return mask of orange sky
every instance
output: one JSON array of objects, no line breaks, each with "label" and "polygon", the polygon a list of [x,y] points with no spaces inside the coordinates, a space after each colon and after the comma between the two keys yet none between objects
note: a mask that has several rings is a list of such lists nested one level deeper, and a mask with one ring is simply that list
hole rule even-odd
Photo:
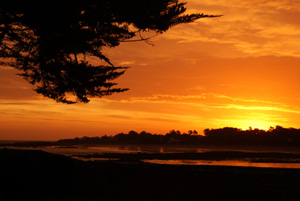
[{"label": "orange sky", "polygon": [[153,38],[154,47],[143,42],[135,43],[124,43],[115,49],[105,49],[104,52],[115,65],[126,65],[131,67],[123,76],[116,80],[121,87],[129,87],[130,91],[98,99],[93,99],[87,104],[65,105],[39,96],[32,91],[32,86],[26,83],[22,78],[15,75],[16,71],[9,68],[0,68],[0,140],[53,140],[85,136],[100,136],[106,134],[110,135],[131,130],[165,133],[172,129],[179,130],[186,132],[191,129],[201,131],[207,128],[218,128],[226,126],[231,126],[245,129],[249,127],[266,129],[270,126],[280,125],[286,127],[300,127],[300,86],[299,82],[300,72],[300,1],[296,0],[187,0],[188,12],[203,12],[209,14],[223,14],[222,18],[203,19],[191,24],[175,26],[166,33]]}]

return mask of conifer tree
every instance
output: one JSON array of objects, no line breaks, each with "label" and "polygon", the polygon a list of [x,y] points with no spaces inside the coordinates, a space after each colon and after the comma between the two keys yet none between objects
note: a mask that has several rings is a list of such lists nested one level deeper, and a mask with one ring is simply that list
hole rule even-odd
[{"label": "conifer tree", "polygon": [[[60,0],[43,1],[37,0],[11,0],[0,2],[0,52],[1,64],[11,66],[21,71],[20,75],[35,87],[36,92],[57,101],[69,104],[79,102],[87,103],[91,97],[98,97],[126,91],[126,88],[118,88],[113,81],[125,72],[126,67],[114,65],[102,52],[102,47],[116,47],[123,41],[148,40],[140,36],[141,32],[153,31],[157,33],[162,33],[175,25],[192,22],[200,18],[218,17],[214,15],[194,14],[185,15],[186,4],[175,0],[86,0],[82,1]],[[92,64],[90,59],[96,59],[99,65]],[[69,94],[74,95],[76,100],[68,98]]]}]

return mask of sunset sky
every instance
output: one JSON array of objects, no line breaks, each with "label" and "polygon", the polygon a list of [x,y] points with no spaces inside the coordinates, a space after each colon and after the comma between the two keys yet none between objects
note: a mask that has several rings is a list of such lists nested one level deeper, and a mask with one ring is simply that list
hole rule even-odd
[{"label": "sunset sky", "polygon": [[102,50],[105,54],[116,65],[124,65],[130,67],[125,74],[116,80],[120,87],[131,88],[127,92],[105,97],[100,99],[94,98],[87,104],[66,105],[42,97],[34,92],[31,85],[16,75],[17,71],[6,67],[0,67],[0,140],[57,140],[63,138],[110,135],[133,130],[139,132],[144,131],[163,134],[173,129],[185,132],[189,130],[196,130],[200,133],[207,128],[219,128],[227,126],[245,129],[249,127],[267,129],[271,126],[300,127],[300,0],[187,0],[187,12],[223,15],[219,18],[201,19],[193,23],[174,27],[165,33],[151,39],[154,47],[144,42],[128,43],[122,43],[118,48]]}]

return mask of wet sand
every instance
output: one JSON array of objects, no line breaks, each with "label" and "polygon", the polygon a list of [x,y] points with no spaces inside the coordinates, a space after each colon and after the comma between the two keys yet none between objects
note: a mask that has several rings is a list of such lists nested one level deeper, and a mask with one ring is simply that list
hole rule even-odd
[{"label": "wet sand", "polygon": [[2,187],[0,189],[0,200],[25,200],[60,201],[75,201],[83,200],[87,201],[102,200],[120,200],[129,201],[133,200],[146,201],[164,201],[173,200],[177,201],[214,200],[237,200],[241,201],[250,200],[298,200],[300,193],[299,189],[300,183],[300,170],[296,169],[283,169],[213,166],[173,165],[163,165],[138,162],[119,161],[93,162],[85,162],[69,158],[65,156],[52,154],[40,151],[0,149],[0,178]]}]

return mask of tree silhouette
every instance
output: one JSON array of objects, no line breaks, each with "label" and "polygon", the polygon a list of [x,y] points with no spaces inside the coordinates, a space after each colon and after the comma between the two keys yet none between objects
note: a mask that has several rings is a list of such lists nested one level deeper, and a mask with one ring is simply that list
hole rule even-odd
[{"label": "tree silhouette", "polygon": [[[185,15],[185,3],[181,3],[177,0],[142,0],[128,0],[124,1],[116,0],[87,0],[83,1],[57,0],[46,1],[34,0],[11,0],[0,2],[0,50],[1,64],[11,66],[21,71],[20,75],[35,87],[35,91],[58,102],[69,103],[83,102],[87,103],[91,97],[98,97],[126,91],[126,88],[118,88],[113,81],[125,72],[126,67],[113,65],[110,61],[102,52],[102,47],[115,47],[125,41],[148,41],[140,33],[152,31],[159,33],[163,33],[173,26],[179,24],[192,22],[200,18],[218,17],[214,15],[195,14]],[[77,97],[74,101],[69,95]],[[91,62],[92,58],[97,62]]]}]

